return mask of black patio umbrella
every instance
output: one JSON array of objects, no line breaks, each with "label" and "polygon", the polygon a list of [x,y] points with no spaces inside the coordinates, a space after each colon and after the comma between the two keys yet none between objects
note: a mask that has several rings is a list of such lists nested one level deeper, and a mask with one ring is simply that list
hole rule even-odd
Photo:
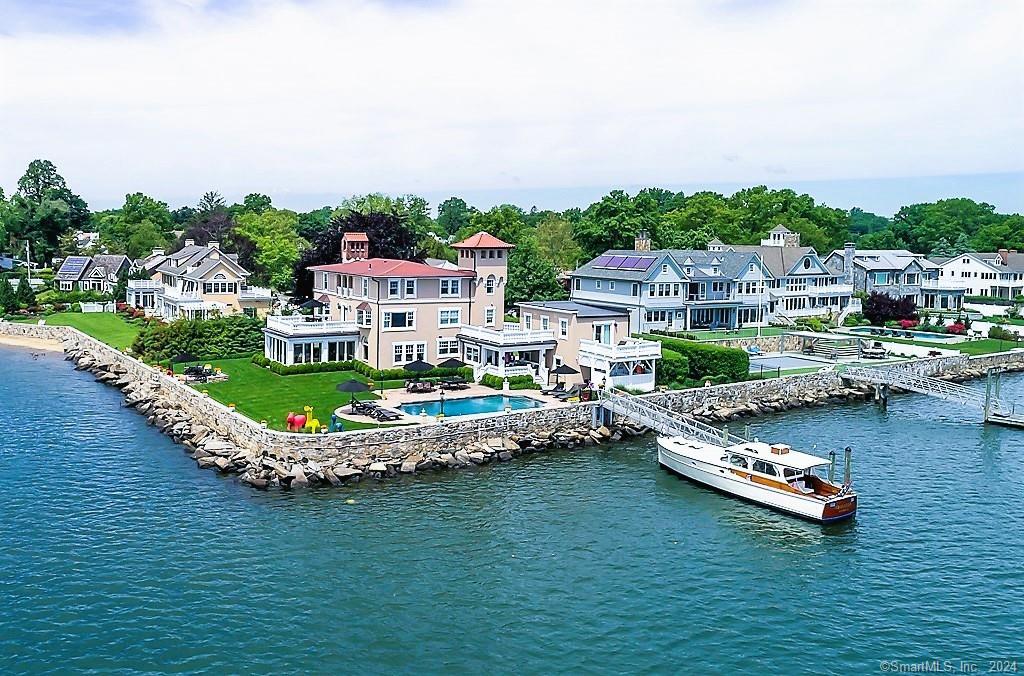
[{"label": "black patio umbrella", "polygon": [[412,373],[418,378],[420,374],[427,372],[433,369],[433,365],[423,360],[417,360],[404,365],[403,369]]},{"label": "black patio umbrella", "polygon": [[298,306],[299,308],[304,309],[309,309],[313,310],[318,309],[325,307],[325,303],[315,299],[311,299]]},{"label": "black patio umbrella", "polygon": [[466,363],[456,358],[450,358],[442,362],[437,365],[437,368],[450,369],[454,369],[466,367]]},{"label": "black patio umbrella", "polygon": [[559,381],[558,376],[565,375],[570,375],[577,374],[580,372],[572,367],[566,364],[562,364],[551,371],[550,373],[556,376],[556,385]]},{"label": "black patio umbrella", "polygon": [[174,364],[179,363],[188,364],[189,362],[200,361],[200,358],[190,353],[184,352],[178,354],[170,360],[170,369],[173,371]]},{"label": "black patio umbrella", "polygon": [[341,392],[351,393],[351,398],[350,405],[354,405],[356,400],[355,395],[356,393],[369,391],[369,386],[365,383],[354,379],[350,379],[341,383],[336,386],[336,389]]}]

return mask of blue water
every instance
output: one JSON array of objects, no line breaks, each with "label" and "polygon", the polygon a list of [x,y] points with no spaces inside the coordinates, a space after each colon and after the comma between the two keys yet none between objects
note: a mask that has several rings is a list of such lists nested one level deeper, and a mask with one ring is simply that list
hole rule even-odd
[{"label": "blue water", "polygon": [[[910,330],[909,332],[913,339],[938,342],[956,340],[963,337],[952,334],[944,334],[916,331]],[[870,337],[884,338],[886,336],[870,336],[871,327],[857,327],[849,329],[849,331],[862,334],[866,334]],[[899,332],[899,337],[903,338],[908,331],[901,329],[884,329],[887,333],[895,330]],[[890,333],[888,337],[892,337]]]},{"label": "blue water", "polygon": [[[213,472],[198,470],[180,449],[120,405],[120,395],[60,361],[0,348],[0,673],[99,671],[313,673],[660,673],[845,674],[878,673],[879,660],[1021,655],[1024,624],[1024,431],[982,426],[977,415],[918,395],[893,396],[887,412],[867,403],[794,412],[754,422],[752,433],[823,453],[850,444],[854,449],[854,480],[862,501],[855,521],[826,528],[756,508],[687,483],[657,468],[653,439],[539,455],[489,466],[340,489],[259,492]],[[1024,377],[1004,381],[1005,398],[1024,397]]]},{"label": "blue water", "polygon": [[[482,396],[446,399],[444,403],[444,416],[456,416],[504,411],[507,407],[513,410],[542,407],[544,403],[528,396],[488,395]],[[411,415],[419,415],[423,413],[429,416],[437,416],[441,411],[441,400],[431,400],[427,401],[404,404],[398,407],[404,412]]]}]

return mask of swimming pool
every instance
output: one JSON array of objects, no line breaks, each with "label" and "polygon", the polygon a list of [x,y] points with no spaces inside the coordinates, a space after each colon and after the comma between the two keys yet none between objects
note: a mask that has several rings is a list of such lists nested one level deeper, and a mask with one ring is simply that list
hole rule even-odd
[{"label": "swimming pool", "polygon": [[[962,336],[951,334],[943,334],[899,329],[895,329],[900,334],[895,337],[904,338],[908,338],[904,334],[909,332],[913,339],[940,342],[954,340]],[[880,339],[891,336],[892,329],[881,329],[887,332],[888,336],[871,336],[870,332],[873,328],[877,331],[878,327],[871,327],[864,326],[849,329],[850,332],[861,334],[867,334],[871,337],[876,337]]]},{"label": "swimming pool", "polygon": [[783,354],[779,355],[756,357],[750,357],[749,371],[752,373],[758,373],[761,371],[775,370],[779,369],[783,370],[807,368],[819,368],[828,366],[832,363],[819,360],[793,355]]},{"label": "swimming pool", "polygon": [[[499,412],[504,411],[507,407],[515,410],[519,409],[538,408],[544,406],[542,402],[526,396],[492,395],[446,399],[444,405],[444,416],[455,416]],[[419,415],[423,413],[429,416],[435,416],[441,411],[441,404],[440,399],[420,402],[403,404],[398,407],[402,412],[411,415]]]}]

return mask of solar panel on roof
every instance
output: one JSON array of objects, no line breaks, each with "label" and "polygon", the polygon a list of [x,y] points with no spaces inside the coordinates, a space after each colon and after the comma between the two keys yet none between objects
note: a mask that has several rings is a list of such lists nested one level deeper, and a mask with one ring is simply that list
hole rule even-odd
[{"label": "solar panel on roof", "polygon": [[637,256],[627,256],[619,269],[636,269],[637,263],[643,259]]},{"label": "solar panel on roof", "polygon": [[[632,262],[630,269],[636,271],[645,271],[650,268],[656,259],[651,257],[634,257],[636,258],[635,262]],[[627,269],[624,265],[621,269]]]},{"label": "solar panel on roof", "polygon": [[71,257],[68,257],[62,265],[61,271],[65,273],[75,274],[81,271],[87,263],[89,259],[86,257],[75,256]]},{"label": "solar panel on roof", "polygon": [[610,257],[607,265],[609,268],[613,268],[618,269],[626,259],[626,256],[614,255]]},{"label": "solar panel on roof", "polygon": [[608,263],[612,256],[606,255],[601,255],[594,260],[593,265],[596,267],[607,267]]}]

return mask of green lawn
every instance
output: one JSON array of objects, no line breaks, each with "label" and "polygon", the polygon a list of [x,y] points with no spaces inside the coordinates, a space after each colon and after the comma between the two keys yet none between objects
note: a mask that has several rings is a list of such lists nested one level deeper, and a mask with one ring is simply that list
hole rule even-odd
[{"label": "green lawn", "polygon": [[[693,330],[686,332],[680,332],[690,334],[694,336],[699,340],[716,340],[754,337],[758,335],[758,329],[756,328],[743,328],[731,331],[717,330]],[[761,330],[761,336],[777,336],[782,334],[788,330],[800,330],[798,329],[788,329],[776,327],[763,327]]]},{"label": "green lawn", "polygon": [[957,350],[969,355],[980,355],[1006,351],[1022,345],[1009,341],[991,339],[987,338],[956,343],[943,344],[938,342],[927,342],[893,338],[880,338],[871,336],[871,338],[885,342],[913,345],[935,349],[940,348]]},{"label": "green lawn", "polygon": [[[305,405],[313,406],[315,416],[325,425],[329,423],[331,414],[336,408],[349,402],[352,395],[336,391],[337,384],[352,379],[366,382],[366,377],[351,371],[282,376],[255,365],[248,359],[229,359],[225,360],[208,360],[204,362],[220,368],[230,377],[227,381],[199,384],[195,388],[208,391],[211,397],[224,404],[235,403],[237,411],[256,421],[267,420],[271,429],[284,430],[287,412],[302,413]],[[378,427],[374,424],[345,421],[346,430]],[[378,399],[377,393],[357,393],[356,399]],[[387,381],[386,385],[391,387],[402,386],[402,381]],[[181,372],[183,365],[176,365],[175,370]],[[374,382],[375,391],[380,385]]]},{"label": "green lawn", "polygon": [[989,317],[984,320],[996,324],[1006,324],[1020,326],[1024,326],[1024,319],[1011,319],[1003,317]]},{"label": "green lawn", "polygon": [[[78,313],[64,312],[43,317],[48,325],[71,326],[105,343],[122,350],[130,346],[139,331],[139,326],[131,323],[118,314],[110,313]],[[33,318],[24,322],[36,323],[39,318]]]}]

